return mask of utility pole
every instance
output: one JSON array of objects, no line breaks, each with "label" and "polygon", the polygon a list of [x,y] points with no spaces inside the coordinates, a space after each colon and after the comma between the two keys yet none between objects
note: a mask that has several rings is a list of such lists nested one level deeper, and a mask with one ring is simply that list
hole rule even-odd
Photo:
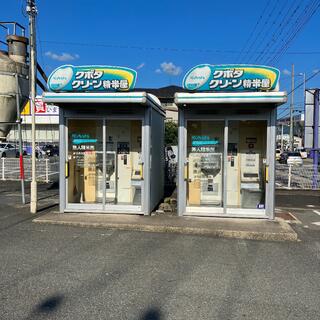
[{"label": "utility pole", "polygon": [[20,175],[21,186],[22,198],[22,203],[24,204],[26,203],[25,199],[25,195],[24,178],[25,180],[24,173],[23,152],[22,138],[21,123],[20,101],[20,95],[21,93],[19,83],[18,75],[16,72],[15,76],[16,82],[16,91],[17,89],[16,96],[17,117],[18,130],[19,140],[19,155]]},{"label": "utility pole", "polygon": [[281,152],[285,151],[284,150],[283,141],[283,123],[281,123]]},{"label": "utility pole", "polygon": [[32,174],[31,189],[30,212],[35,214],[37,211],[37,193],[36,170],[36,160],[35,147],[36,149],[35,141],[36,137],[35,126],[35,101],[36,95],[37,63],[36,40],[36,36],[35,19],[37,14],[37,10],[35,0],[27,0],[27,6],[26,10],[29,17],[29,25],[30,47],[30,103],[32,118],[32,127],[31,125],[32,133]]},{"label": "utility pole", "polygon": [[293,130],[294,130],[293,124],[293,120],[294,102],[294,64],[292,64],[292,73],[291,71],[292,81],[291,97],[290,110],[290,150],[293,151],[294,141],[294,134]]},{"label": "utility pole", "polygon": [[304,114],[303,127],[302,134],[302,138],[303,148],[304,146],[304,137],[305,125],[306,111],[305,107],[306,103],[306,73],[302,73],[303,77],[303,100],[304,112],[303,110]]},{"label": "utility pole", "polygon": [[318,171],[319,155],[319,112],[319,105],[320,89],[315,89],[314,96],[314,114],[313,121],[314,125],[313,136],[313,166],[314,170],[313,175],[313,189],[317,188]]}]

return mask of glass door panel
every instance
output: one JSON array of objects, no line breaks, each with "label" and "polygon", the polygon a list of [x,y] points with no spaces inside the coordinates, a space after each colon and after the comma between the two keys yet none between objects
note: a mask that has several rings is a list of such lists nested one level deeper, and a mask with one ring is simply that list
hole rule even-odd
[{"label": "glass door panel", "polygon": [[234,208],[257,209],[265,209],[265,185],[266,149],[267,143],[266,139],[267,131],[267,121],[228,121],[228,150],[226,167],[227,173],[227,208]]},{"label": "glass door panel", "polygon": [[143,173],[141,154],[141,145],[142,121],[138,120],[107,120],[106,123],[106,205],[141,205],[141,201]]},{"label": "glass door panel", "polygon": [[102,203],[103,199],[103,190],[101,181],[103,169],[103,152],[102,131],[103,123],[99,120],[92,120],[70,119],[68,121],[68,203],[83,203],[87,204]]},{"label": "glass door panel", "polygon": [[187,206],[194,206],[223,207],[223,160],[224,138],[224,121],[200,121],[187,121],[187,153],[188,163],[187,202]]}]

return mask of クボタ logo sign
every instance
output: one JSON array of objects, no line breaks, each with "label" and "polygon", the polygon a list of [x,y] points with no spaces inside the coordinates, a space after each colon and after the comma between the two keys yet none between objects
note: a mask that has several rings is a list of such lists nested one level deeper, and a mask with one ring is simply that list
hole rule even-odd
[{"label": "\u30af\u30dc\u30bf logo sign", "polygon": [[49,77],[47,83],[49,90],[56,92],[85,92],[92,91],[90,92],[107,91],[128,91],[133,89],[135,85],[137,76],[136,71],[125,67],[103,66],[80,66],[64,65],[54,70]]},{"label": "\u30af\u30dc\u30bf logo sign", "polygon": [[204,65],[199,65],[191,69],[185,76],[183,80],[183,88],[188,90],[197,91],[218,91],[222,92],[227,91],[278,91],[279,76],[280,74],[279,70],[275,68],[266,66],[250,65],[216,65],[202,64]]}]

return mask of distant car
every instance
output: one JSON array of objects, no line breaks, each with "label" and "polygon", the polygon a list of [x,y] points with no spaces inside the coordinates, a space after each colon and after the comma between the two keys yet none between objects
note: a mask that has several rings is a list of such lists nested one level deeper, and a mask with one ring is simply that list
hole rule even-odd
[{"label": "distant car", "polygon": [[303,163],[303,158],[302,160],[301,156],[299,152],[289,152],[287,156],[287,161],[285,162],[289,165],[302,165]]},{"label": "distant car", "polygon": [[3,158],[10,157],[12,158],[17,156],[18,149],[17,148],[14,144],[8,143],[0,143],[0,157]]},{"label": "distant car", "polygon": [[281,150],[280,149],[276,149],[276,160],[279,161],[280,160]]}]

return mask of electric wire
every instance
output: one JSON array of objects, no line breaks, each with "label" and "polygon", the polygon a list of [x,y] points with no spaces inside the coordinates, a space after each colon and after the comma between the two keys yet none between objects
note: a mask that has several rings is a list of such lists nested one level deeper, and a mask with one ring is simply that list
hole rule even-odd
[{"label": "electric wire", "polygon": [[[283,22],[283,20],[281,20],[281,17],[288,3],[290,7],[290,2],[287,0],[286,0],[280,9],[279,8],[278,14],[274,20],[272,24],[274,27],[274,31],[270,39],[266,44],[261,51],[261,52],[256,59],[258,61],[262,60],[264,55],[268,54],[268,49],[272,42],[274,42],[278,33],[278,28],[274,26],[278,25],[278,26],[280,29]],[[280,21],[278,23],[278,21],[280,17]]]},{"label": "electric wire", "polygon": [[[276,48],[277,46],[279,41],[283,41],[281,37],[284,31],[291,25],[291,21],[295,15],[299,8],[301,4],[301,0],[298,4],[299,0],[295,0],[288,9],[286,13],[281,21],[275,29],[276,36],[273,40],[273,36],[269,42],[272,41]],[[279,50],[274,50],[276,55],[277,51]]]},{"label": "electric wire", "polygon": [[[242,62],[246,62],[248,54],[250,54],[256,42],[259,38],[264,30],[266,25],[268,24],[268,19],[267,19],[272,11],[271,9],[270,13],[267,9],[265,12],[265,15],[262,17],[261,24],[259,31],[257,31],[256,35],[253,39],[253,40],[249,46],[247,51],[249,52],[242,57]],[[268,1],[267,4],[270,8],[272,1]],[[276,3],[277,0],[275,0]],[[263,22],[264,20],[264,23],[262,23]]]},{"label": "electric wire", "polygon": [[[312,15],[316,12],[317,7],[317,3],[315,0],[312,4],[311,1],[305,8],[298,18],[296,20],[294,24],[294,27],[290,30],[288,30],[286,35],[282,40],[282,45],[279,49],[279,51],[273,58],[269,59],[270,63],[274,63],[278,61],[283,55],[291,43],[306,23],[311,19]],[[311,8],[310,10],[308,9]]]},{"label": "electric wire", "polygon": [[319,0],[315,0],[308,3],[303,11],[297,19],[294,24],[294,29],[289,34],[290,30],[288,30],[287,35],[286,33],[287,38],[282,46],[279,50],[279,51],[274,57],[269,59],[268,63],[274,63],[278,61],[284,54],[292,42],[305,25],[309,22],[312,17],[320,7],[320,2]]},{"label": "electric wire", "polygon": [[[305,79],[306,80],[302,82],[296,86],[289,92],[288,92],[287,96],[288,96],[298,89],[304,85],[310,80],[319,74],[320,74],[320,70],[318,70],[318,71],[312,74],[312,75]],[[282,110],[281,110],[279,114],[278,112],[277,118],[279,119],[282,114],[286,111],[286,112],[290,111],[290,108]],[[284,107],[288,104],[286,104],[282,107]]]},{"label": "electric wire", "polygon": [[[256,42],[254,47],[257,49],[259,49],[261,45],[265,40],[265,39],[269,34],[270,33],[266,31],[270,29],[270,24],[273,13],[274,13],[278,3],[278,1],[276,0],[274,3],[274,5],[268,15],[265,23],[264,26],[261,31],[260,35],[257,37]],[[249,55],[248,56],[247,61],[250,62],[254,56],[256,54],[253,52]]]},{"label": "electric wire", "polygon": [[249,36],[245,42],[245,44],[239,53],[236,59],[236,61],[240,62],[241,61],[240,58],[245,51],[245,50],[250,42],[252,37],[257,29],[262,20],[263,20],[264,14],[268,6],[269,2],[267,2],[260,15],[258,18],[256,23],[251,32]]},{"label": "electric wire", "polygon": [[[67,42],[55,40],[45,40],[41,41],[42,44],[67,45],[74,46],[97,47],[104,47],[116,49],[133,50],[167,51],[180,52],[190,52],[192,53],[197,52],[223,54],[238,54],[241,52],[237,50],[221,50],[217,49],[195,48],[184,48],[162,47],[148,47],[144,46],[124,45],[117,45],[105,43],[75,42]],[[292,55],[320,55],[320,51],[290,51],[285,54]],[[253,51],[258,54],[263,53],[262,51]],[[278,52],[274,51],[269,54],[275,54]],[[244,52],[249,54],[249,51]]]},{"label": "electric wire", "polygon": [[280,58],[285,52],[289,46],[291,42],[292,42],[299,32],[312,17],[315,13],[319,7],[320,3],[320,1],[314,0],[311,4],[311,0],[308,5],[306,5],[304,12],[300,13],[299,19],[296,20],[295,25],[296,27],[287,40],[287,42],[283,45],[278,54],[278,57],[274,61],[278,61]]}]

